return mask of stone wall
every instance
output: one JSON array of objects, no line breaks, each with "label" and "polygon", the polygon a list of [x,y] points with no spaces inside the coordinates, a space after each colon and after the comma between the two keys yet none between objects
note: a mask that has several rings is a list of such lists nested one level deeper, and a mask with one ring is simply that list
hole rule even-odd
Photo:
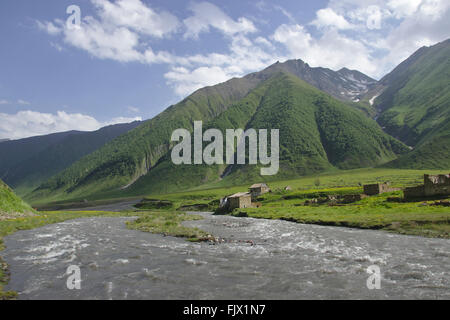
[{"label": "stone wall", "polygon": [[380,185],[378,184],[372,184],[368,185],[364,185],[364,194],[369,195],[375,195],[380,193]]},{"label": "stone wall", "polygon": [[249,190],[253,197],[256,197],[266,193],[270,191],[270,188],[268,187],[258,187],[256,188],[250,188]]},{"label": "stone wall", "polygon": [[425,196],[431,196],[450,195],[450,174],[448,175],[424,175],[424,190]]},{"label": "stone wall", "polygon": [[251,195],[250,197],[250,194],[249,196],[245,196],[240,198],[240,208],[248,208],[252,207]]},{"label": "stone wall", "polygon": [[346,204],[356,202],[362,200],[363,197],[364,199],[364,196],[360,194],[353,194],[349,195],[345,195],[343,199],[342,198],[341,203]]},{"label": "stone wall", "polygon": [[375,195],[384,193],[389,192],[397,191],[401,189],[396,188],[392,188],[389,183],[385,183],[383,184],[376,184],[364,185],[364,194],[369,195]]},{"label": "stone wall", "polygon": [[405,199],[416,198],[420,198],[425,196],[425,189],[424,185],[420,185],[422,186],[410,187],[408,187],[403,190],[404,196]]},{"label": "stone wall", "polygon": [[227,200],[229,201],[229,206],[230,210],[232,210],[236,208],[248,208],[252,207],[251,196],[249,195],[247,196],[235,197],[231,197]]}]

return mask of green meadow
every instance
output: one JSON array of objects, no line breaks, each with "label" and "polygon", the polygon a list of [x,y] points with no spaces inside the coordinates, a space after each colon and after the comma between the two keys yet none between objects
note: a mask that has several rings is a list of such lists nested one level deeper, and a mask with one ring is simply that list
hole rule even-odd
[{"label": "green meadow", "polygon": [[[427,173],[431,174],[446,173],[441,171],[377,169],[359,169],[304,177],[299,179],[269,182],[269,186],[273,192],[261,196],[258,200],[262,207],[256,208],[237,209],[231,214],[256,218],[275,219],[281,219],[300,223],[371,229],[377,229],[404,234],[446,238],[450,237],[450,207],[432,205],[436,201],[420,199],[412,202],[388,201],[388,198],[403,198],[403,191],[398,191],[365,198],[355,203],[335,205],[322,204],[318,205],[304,205],[307,200],[322,198],[331,195],[362,194],[364,184],[390,182],[393,187],[403,188],[409,186],[423,184],[423,174]],[[166,210],[175,209],[213,211],[217,208],[219,198],[238,192],[246,191],[251,184],[259,181],[252,181],[245,185],[230,187],[222,187],[161,195],[151,195],[146,197],[151,200],[149,210],[156,200],[163,200],[172,204]],[[292,190],[284,191],[287,186]]]}]

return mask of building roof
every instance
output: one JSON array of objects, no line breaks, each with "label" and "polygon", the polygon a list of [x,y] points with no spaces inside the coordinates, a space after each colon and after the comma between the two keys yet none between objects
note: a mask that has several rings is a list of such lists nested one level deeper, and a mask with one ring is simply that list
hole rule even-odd
[{"label": "building roof", "polygon": [[246,192],[239,192],[241,193],[237,193],[230,196],[227,198],[237,198],[245,196],[250,196],[250,193]]},{"label": "building roof", "polygon": [[254,188],[267,187],[267,184],[263,183],[259,183],[257,184],[253,184],[250,188],[250,189]]}]

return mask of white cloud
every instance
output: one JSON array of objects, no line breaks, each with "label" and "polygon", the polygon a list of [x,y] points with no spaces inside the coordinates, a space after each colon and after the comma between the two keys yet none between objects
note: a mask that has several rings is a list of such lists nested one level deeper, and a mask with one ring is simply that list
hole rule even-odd
[{"label": "white cloud", "polygon": [[[450,2],[446,0],[392,0],[388,1],[378,0],[330,0],[327,7],[343,17],[350,23],[355,26],[350,33],[342,29],[337,33],[338,39],[348,39],[340,44],[342,48],[336,47],[336,56],[341,56],[343,52],[355,58],[354,66],[373,77],[380,77],[384,75],[422,46],[434,44],[450,38]],[[320,35],[314,37],[312,43],[323,46],[324,52],[332,48],[320,39],[326,38],[329,31],[325,29]],[[356,51],[352,53],[351,48],[357,49],[359,47],[364,51]],[[318,52],[318,56],[323,58],[324,54]],[[347,61],[342,56],[341,61]],[[330,62],[329,66],[335,64]]]},{"label": "white cloud", "polygon": [[447,39],[450,37],[450,3],[446,1],[432,1],[424,1],[414,16],[403,20],[398,27],[393,30],[380,43],[381,46],[389,50],[388,54],[380,58],[380,63],[385,66],[387,72],[413,53],[419,48],[423,46],[429,46]]},{"label": "white cloud", "polygon": [[50,42],[50,45],[58,51],[61,52],[63,51],[63,47],[57,43],[53,42]]},{"label": "white cloud", "polygon": [[[275,61],[289,58],[302,59],[311,65],[338,69],[345,67],[358,70],[378,79],[424,44],[429,45],[450,38],[449,0],[329,0],[328,6],[317,11],[315,19],[306,25],[297,24],[293,15],[280,6],[260,2],[257,6],[268,14],[274,10],[282,12],[290,23],[278,25],[271,35],[260,33],[253,22],[244,16],[236,19],[229,16],[217,6],[207,2],[192,2],[187,8],[193,13],[180,23],[177,17],[164,11],[156,11],[141,0],[92,0],[96,9],[96,17],[83,17],[81,28],[68,30],[62,21],[56,19],[52,22],[39,22],[38,27],[55,36],[60,35],[65,43],[89,52],[92,56],[102,59],[110,59],[122,62],[137,62],[145,64],[159,63],[168,65],[168,71],[164,76],[177,95],[184,96],[203,86],[213,85],[231,78],[263,69]],[[212,29],[223,33],[227,48],[220,51],[211,50],[206,53],[193,53],[184,56],[176,52],[154,51],[149,43],[155,38],[179,37],[196,38]],[[203,43],[201,48],[207,48]]]},{"label": "white cloud", "polygon": [[85,17],[80,28],[64,28],[65,42],[74,46],[87,51],[98,58],[104,59],[108,58],[122,62],[138,61],[143,59],[143,55],[136,48],[139,43],[139,36],[135,33],[124,27],[106,26],[99,21],[91,17]]},{"label": "white cloud", "polygon": [[229,80],[230,78],[243,76],[247,73],[260,70],[282,58],[275,53],[273,48],[270,48],[271,43],[266,39],[258,38],[254,42],[242,35],[233,37],[229,46],[229,54],[223,54],[214,53],[207,55],[198,55],[185,57],[179,61],[183,62],[183,66],[175,66],[171,68],[171,71],[165,74],[168,84],[173,87],[176,94],[180,96],[185,96],[202,87],[213,85]]},{"label": "white cloud", "polygon": [[0,101],[0,105],[10,104],[9,103],[9,101],[3,99],[1,100]]},{"label": "white cloud", "polygon": [[20,105],[30,105],[31,103],[22,99],[20,99],[16,102]]},{"label": "white cloud", "polygon": [[140,0],[119,0],[114,3],[106,0],[91,0],[97,8],[100,16],[103,22],[118,27],[126,27],[134,30],[140,33],[156,37],[161,38],[176,31],[179,26],[179,22],[177,17],[165,11],[156,12]]},{"label": "white cloud", "polygon": [[38,28],[46,32],[51,35],[56,35],[60,34],[62,30],[61,29],[60,27],[56,25],[51,22],[45,21],[46,22],[37,21]]},{"label": "white cloud", "polygon": [[235,21],[222,11],[219,7],[207,2],[202,2],[200,3],[194,3],[190,5],[190,9],[194,14],[194,15],[184,20],[184,24],[187,30],[185,34],[185,38],[197,38],[200,33],[209,32],[211,27],[216,29],[227,35],[234,35],[239,33],[243,34],[256,32],[257,30],[253,23],[248,19],[244,17],[240,17],[237,21]]},{"label": "white cloud", "polygon": [[387,2],[387,7],[392,10],[394,14],[397,18],[401,18],[410,16],[414,14],[417,10],[421,4],[422,0],[391,0]]},{"label": "white cloud", "polygon": [[101,122],[90,116],[78,113],[74,114],[67,113],[63,111],[59,111],[55,114],[43,113],[28,110],[18,112],[15,114],[0,113],[0,139],[8,138],[11,139],[17,139],[40,135],[73,130],[86,131],[93,131],[107,125],[122,123],[126,123],[142,119],[140,118],[129,118],[119,117],[105,122]]},{"label": "white cloud", "polygon": [[127,109],[129,111],[133,113],[139,113],[140,111],[140,109],[136,107],[132,106],[128,106]]},{"label": "white cloud", "polygon": [[275,48],[271,42],[267,39],[264,37],[258,37],[255,39],[255,43],[264,45],[265,46],[271,49],[274,49]]},{"label": "white cloud", "polygon": [[334,27],[338,29],[351,29],[355,27],[351,24],[342,16],[333,11],[333,9],[329,8],[324,8],[326,9],[321,9],[316,12],[316,19],[311,23],[319,28],[328,27]]},{"label": "white cloud", "polygon": [[[114,2],[103,0],[91,0],[95,6],[99,19],[89,16],[83,18],[79,27],[69,29],[63,21],[56,19],[52,22],[38,22],[39,28],[54,36],[62,34],[64,42],[75,47],[86,51],[97,58],[115,60],[120,62],[165,63],[169,62],[171,56],[164,52],[154,53],[151,47],[142,43],[141,36],[152,36],[161,38],[175,32],[179,25],[178,19],[170,13],[164,12],[157,13],[140,0],[121,0]],[[52,42],[52,46],[61,51],[62,47]]]},{"label": "white cloud", "polygon": [[223,82],[229,79],[230,75],[222,68],[215,66],[213,67],[200,67],[193,70],[189,70],[185,68],[181,67],[175,67],[169,72],[165,74],[166,80],[167,78],[169,84],[173,86],[176,94],[180,96],[184,96],[191,93],[196,90],[206,86],[214,85],[218,83]]},{"label": "white cloud", "polygon": [[325,31],[320,38],[315,38],[302,26],[297,24],[295,25],[280,25],[273,35],[273,39],[286,47],[289,53],[289,58],[301,58],[314,67],[327,67],[336,70],[345,67],[352,69],[356,69],[368,74],[374,74],[377,67],[374,63],[367,48],[360,42],[344,36],[340,34],[334,29]]}]

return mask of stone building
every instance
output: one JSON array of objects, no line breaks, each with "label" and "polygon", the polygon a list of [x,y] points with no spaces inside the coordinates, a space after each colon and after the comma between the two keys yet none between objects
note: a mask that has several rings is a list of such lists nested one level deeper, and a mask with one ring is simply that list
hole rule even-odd
[{"label": "stone building", "polygon": [[228,201],[228,208],[231,212],[233,209],[240,208],[248,208],[252,207],[251,194],[248,192],[240,192],[242,193],[237,193],[227,197]]},{"label": "stone building", "polygon": [[412,187],[408,187],[403,190],[405,199],[425,197],[439,196],[443,196],[450,195],[450,174],[444,175],[432,175],[424,174],[424,184],[419,186]]},{"label": "stone building", "polygon": [[257,197],[270,191],[270,188],[264,183],[260,183],[258,184],[253,184],[249,189],[250,193],[253,198]]},{"label": "stone building", "polygon": [[379,183],[377,184],[373,184],[365,185],[363,186],[364,190],[364,194],[369,195],[376,195],[388,192],[391,192],[401,190],[397,188],[392,188],[389,183],[382,183],[384,184]]},{"label": "stone building", "polygon": [[450,174],[444,175],[426,175],[428,174],[424,175],[424,190],[425,196],[431,196],[450,195]]}]

